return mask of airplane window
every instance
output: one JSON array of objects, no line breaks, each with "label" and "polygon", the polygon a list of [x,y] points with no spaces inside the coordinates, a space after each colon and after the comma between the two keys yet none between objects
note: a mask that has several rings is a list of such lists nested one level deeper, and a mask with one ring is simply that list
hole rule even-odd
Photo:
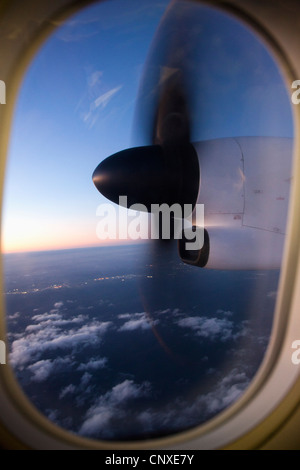
[{"label": "airplane window", "polygon": [[[291,173],[293,126],[290,100],[280,68],[263,42],[246,26],[227,12],[193,2],[170,2],[166,0],[132,1],[113,0],[92,4],[59,25],[34,58],[24,78],[17,102],[10,145],[3,212],[3,243],[9,362],[20,385],[36,408],[58,426],[81,436],[106,440],[141,440],[175,434],[209,421],[237,400],[246,390],[261,365],[271,333],[285,232]],[[152,204],[192,205],[192,220],[182,240],[171,233],[164,240],[160,231],[153,236]],[[194,250],[187,243],[204,233],[204,243]],[[146,211],[127,210],[124,203],[145,205]],[[167,217],[170,224],[179,216]]]}]

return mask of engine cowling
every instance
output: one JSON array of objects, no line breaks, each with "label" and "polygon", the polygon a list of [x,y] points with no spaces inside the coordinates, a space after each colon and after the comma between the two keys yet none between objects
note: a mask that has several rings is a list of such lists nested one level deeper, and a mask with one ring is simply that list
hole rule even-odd
[{"label": "engine cowling", "polygon": [[240,138],[217,139],[194,144],[199,161],[201,180],[197,204],[204,204],[204,226],[206,234],[203,247],[198,250],[187,250],[184,237],[179,242],[179,255],[187,263],[202,267],[221,269],[271,269],[280,267],[285,237],[291,176],[292,139],[267,137],[244,137]]}]

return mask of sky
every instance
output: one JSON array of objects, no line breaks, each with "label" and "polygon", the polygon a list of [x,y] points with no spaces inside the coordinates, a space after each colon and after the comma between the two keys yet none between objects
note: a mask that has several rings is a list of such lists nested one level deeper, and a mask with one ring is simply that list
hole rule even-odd
[{"label": "sky", "polygon": [[[165,0],[124,1],[110,0],[86,8],[60,25],[44,44],[30,65],[22,83],[16,105],[9,150],[3,212],[2,247],[4,252],[48,250],[100,245],[107,242],[97,238],[97,206],[106,202],[93,185],[92,174],[97,165],[107,156],[134,145],[146,145],[152,116],[156,109],[154,100],[144,97],[157,86],[145,65],[153,62],[159,73],[156,56],[172,44],[173,39],[167,28],[154,45],[152,60],[148,55],[158,25],[169,1]],[[182,51],[188,58],[189,98],[192,104],[192,137],[194,141],[234,136],[262,135],[292,137],[293,130],[290,100],[282,77],[274,60],[261,42],[235,19],[219,11],[193,4],[187,8],[179,6],[171,18],[175,33],[182,28],[182,17],[187,33]]]}]

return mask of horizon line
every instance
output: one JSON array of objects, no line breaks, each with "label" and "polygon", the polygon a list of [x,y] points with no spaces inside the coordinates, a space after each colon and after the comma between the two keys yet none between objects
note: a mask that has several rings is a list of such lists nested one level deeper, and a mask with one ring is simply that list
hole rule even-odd
[{"label": "horizon line", "polygon": [[135,240],[128,242],[122,240],[122,243],[100,244],[69,247],[62,247],[44,248],[33,250],[33,249],[10,251],[5,250],[1,249],[1,255],[17,255],[35,253],[41,253],[61,251],[68,251],[84,249],[103,248],[108,248],[126,246],[131,246],[140,245],[141,243],[145,244],[148,240],[138,239],[140,240]]}]

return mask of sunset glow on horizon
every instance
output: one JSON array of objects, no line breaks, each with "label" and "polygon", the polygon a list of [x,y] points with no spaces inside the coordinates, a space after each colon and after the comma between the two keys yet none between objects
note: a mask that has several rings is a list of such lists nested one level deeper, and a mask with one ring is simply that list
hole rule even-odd
[{"label": "sunset glow on horizon", "polygon": [[[96,233],[96,223],[92,223],[88,220],[87,223],[80,226],[73,225],[69,226],[66,224],[60,223],[52,224],[51,220],[43,219],[45,220],[35,220],[27,221],[25,225],[25,220],[19,221],[14,227],[13,223],[9,225],[11,232],[4,231],[2,239],[2,253],[9,253],[59,250],[107,246],[112,246],[128,244],[137,244],[145,240],[135,240],[120,238],[114,238],[100,239]],[[76,232],[73,231],[76,226]],[[20,226],[23,229],[20,231]]]}]

